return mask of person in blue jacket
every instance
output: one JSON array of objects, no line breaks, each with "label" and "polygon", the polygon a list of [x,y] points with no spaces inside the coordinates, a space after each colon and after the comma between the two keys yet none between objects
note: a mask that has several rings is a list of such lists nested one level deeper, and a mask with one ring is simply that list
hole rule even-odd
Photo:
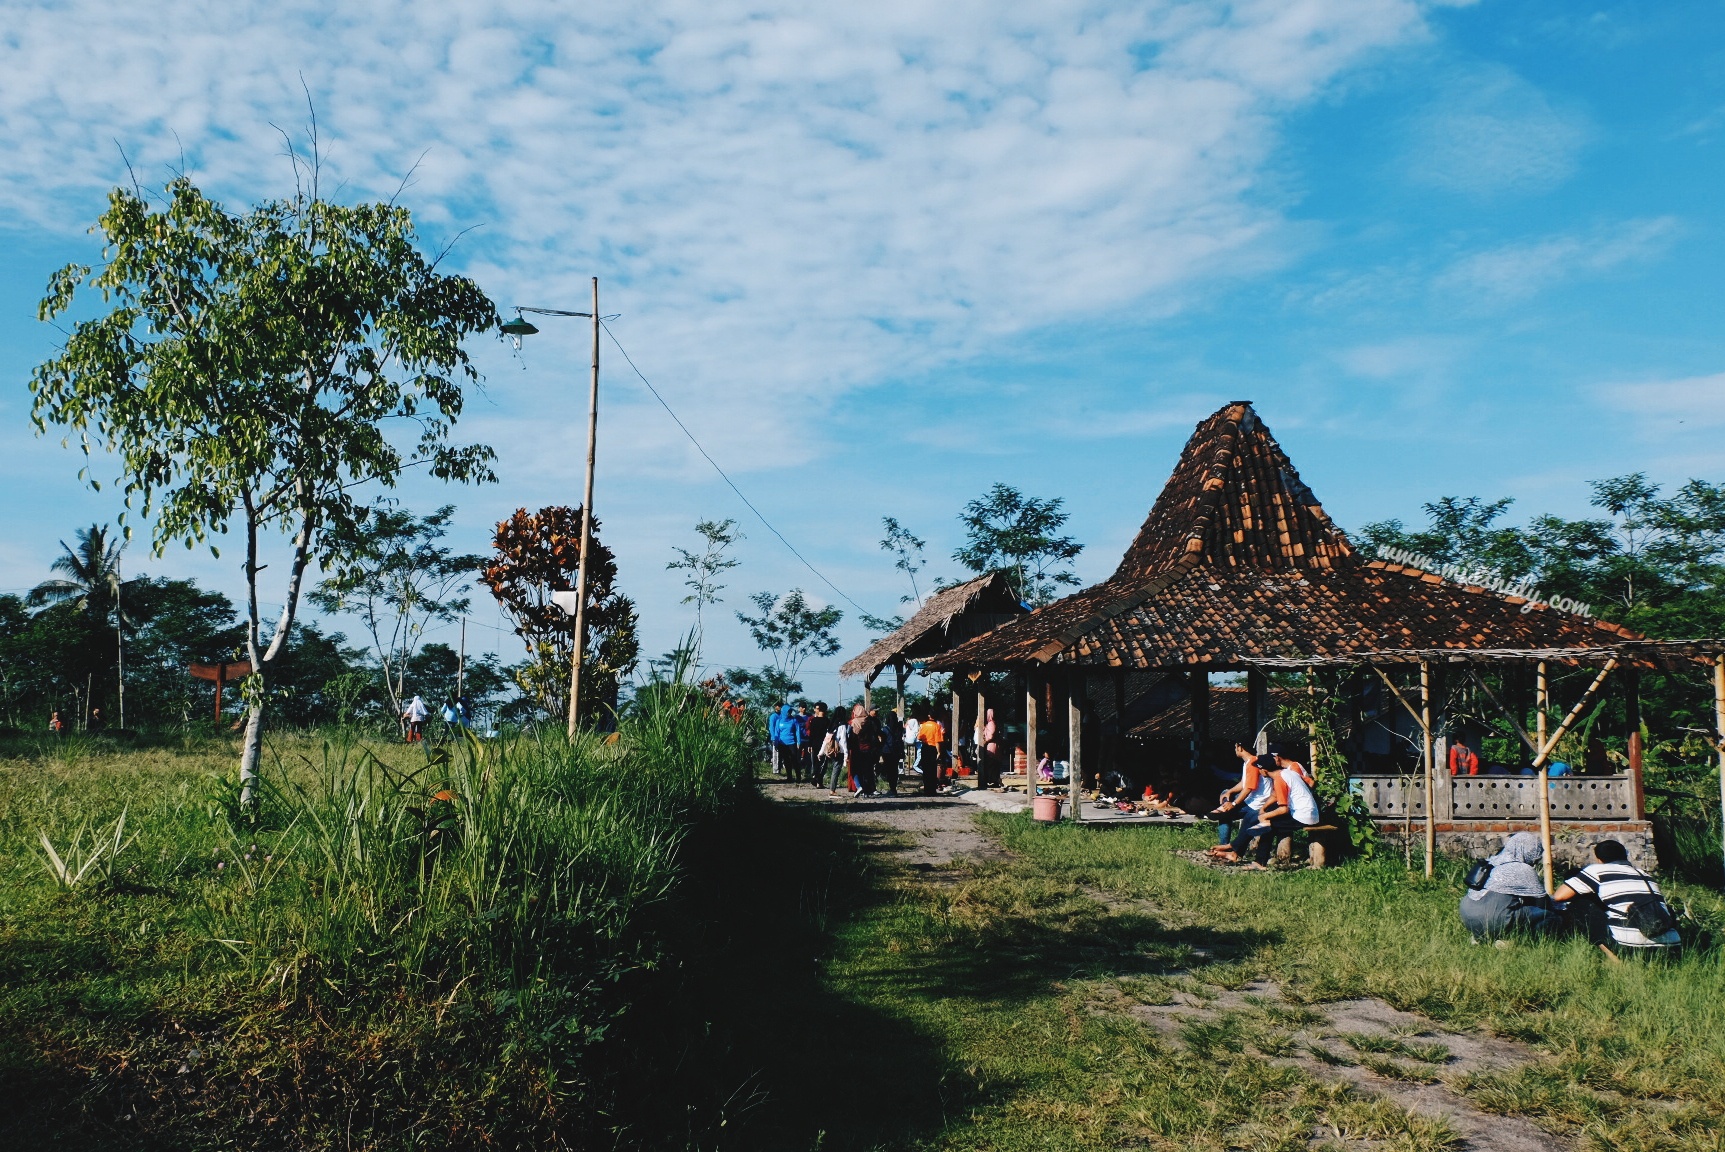
[{"label": "person in blue jacket", "polygon": [[783,776],[794,770],[793,766],[799,753],[800,731],[789,703],[780,706],[768,720],[768,733],[772,746],[773,772],[777,775]]}]

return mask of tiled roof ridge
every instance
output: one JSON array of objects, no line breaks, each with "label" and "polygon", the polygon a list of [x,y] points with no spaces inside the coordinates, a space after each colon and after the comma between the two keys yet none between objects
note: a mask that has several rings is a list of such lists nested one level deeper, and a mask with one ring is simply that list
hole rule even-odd
[{"label": "tiled roof ridge", "polygon": [[1274,570],[1331,567],[1356,558],[1351,542],[1334,524],[1249,401],[1233,401],[1199,423],[1186,444],[1168,480],[1114,574],[1118,577],[1153,575],[1189,556],[1218,567],[1248,566]]}]

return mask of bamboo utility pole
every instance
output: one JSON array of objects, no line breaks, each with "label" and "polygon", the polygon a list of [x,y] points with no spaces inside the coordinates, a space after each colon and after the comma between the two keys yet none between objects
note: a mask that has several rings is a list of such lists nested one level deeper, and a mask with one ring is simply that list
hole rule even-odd
[{"label": "bamboo utility pole", "polygon": [[[1553,889],[1551,810],[1549,788],[1549,764],[1543,757],[1538,768],[1540,837],[1542,845],[1543,877],[1547,893]],[[1549,700],[1547,664],[1542,660],[1536,664],[1536,739],[1540,748],[1546,748]]]},{"label": "bamboo utility pole", "polygon": [[587,446],[581,541],[577,576],[574,650],[571,671],[567,733],[569,739],[574,739],[579,715],[582,665],[584,661],[586,593],[593,518],[593,497],[598,409],[600,361],[600,341],[599,280],[596,276],[592,278],[592,347]]},{"label": "bamboo utility pole", "polygon": [[[1714,679],[1715,691],[1715,714],[1722,812],[1725,812],[1725,653],[1715,657]],[[1722,838],[1722,859],[1725,859],[1725,838]]]},{"label": "bamboo utility pole", "polygon": [[457,685],[457,704],[458,710],[464,694],[465,637],[468,618],[464,616],[461,621],[460,638],[460,646],[458,656]]}]

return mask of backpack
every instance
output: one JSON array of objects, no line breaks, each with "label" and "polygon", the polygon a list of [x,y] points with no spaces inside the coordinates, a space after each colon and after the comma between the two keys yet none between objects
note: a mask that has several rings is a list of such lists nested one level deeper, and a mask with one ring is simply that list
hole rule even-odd
[{"label": "backpack", "polygon": [[1646,878],[1641,877],[1648,890],[1646,895],[1636,896],[1625,913],[1627,924],[1638,931],[1649,940],[1655,940],[1678,928],[1674,912]]},{"label": "backpack", "polygon": [[1464,878],[1465,887],[1472,891],[1478,891],[1484,889],[1493,871],[1493,866],[1486,858],[1474,862],[1469,869]]},{"label": "backpack", "polygon": [[823,740],[820,748],[819,755],[824,758],[832,758],[838,756],[838,751],[834,732],[829,730]]}]

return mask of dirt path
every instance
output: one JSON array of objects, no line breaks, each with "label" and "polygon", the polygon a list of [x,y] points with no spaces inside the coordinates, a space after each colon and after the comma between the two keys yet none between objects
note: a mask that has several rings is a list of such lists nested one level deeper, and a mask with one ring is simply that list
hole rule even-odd
[{"label": "dirt path", "polygon": [[[1278,1062],[1295,1065],[1317,1080],[1343,1083],[1363,1093],[1387,1098],[1409,1111],[1450,1124],[1468,1152],[1546,1152],[1574,1145],[1524,1119],[1484,1113],[1456,1087],[1469,1073],[1505,1071],[1534,1061],[1535,1054],[1519,1044],[1478,1034],[1449,1031],[1432,1021],[1370,998],[1310,1006],[1288,1003],[1275,984],[1263,980],[1232,991],[1195,979],[1167,1005],[1141,1004],[1125,998],[1091,1005],[1095,1011],[1127,1011],[1172,1042],[1201,1049],[1221,1035],[1237,1046],[1243,1035]],[[1027,806],[1024,798],[989,794],[866,800],[828,799],[826,790],[772,783],[763,790],[782,803],[819,806],[863,831],[865,844],[907,869],[940,880],[956,860],[1006,859],[1009,855],[977,826],[974,816],[980,808],[1017,812]],[[1153,905],[1090,891],[1090,896],[1113,911],[1158,915]],[[1349,1144],[1347,1133],[1337,1132],[1335,1138]]]}]

